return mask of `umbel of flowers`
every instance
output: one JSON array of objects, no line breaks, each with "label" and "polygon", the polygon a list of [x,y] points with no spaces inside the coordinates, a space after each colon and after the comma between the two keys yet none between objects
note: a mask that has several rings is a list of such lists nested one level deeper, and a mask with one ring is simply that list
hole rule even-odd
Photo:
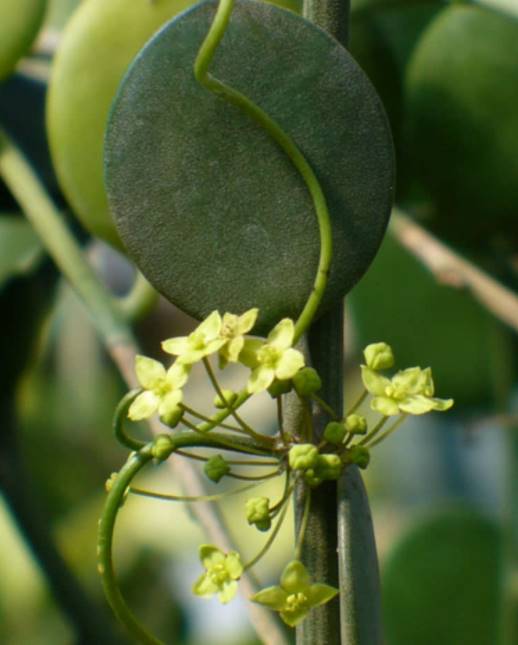
[{"label": "umbel of flowers", "polygon": [[[330,405],[320,397],[321,379],[313,368],[306,365],[303,353],[294,347],[295,324],[286,317],[276,325],[265,339],[250,336],[259,312],[255,307],[239,315],[214,311],[188,336],[167,339],[162,344],[163,350],[174,357],[169,366],[143,355],[136,358],[136,375],[141,388],[128,394],[118,408],[115,423],[117,436],[144,459],[157,462],[167,459],[173,452],[202,461],[205,475],[216,484],[226,478],[246,479],[248,489],[274,477],[284,478],[283,492],[277,500],[255,494],[245,499],[242,518],[267,536],[264,546],[256,556],[246,563],[237,552],[224,553],[215,545],[201,545],[200,558],[204,571],[193,585],[193,593],[204,598],[215,596],[224,604],[235,596],[242,573],[256,565],[274,541],[285,518],[295,485],[305,486],[305,517],[310,509],[311,491],[325,481],[337,480],[346,468],[353,464],[365,469],[369,463],[371,449],[396,430],[407,416],[447,410],[454,401],[435,398],[431,368],[412,367],[387,375],[395,364],[391,346],[381,342],[371,344],[364,349],[364,362],[360,370],[365,390],[342,418],[336,415]],[[313,608],[330,601],[339,591],[322,581],[312,581],[301,559],[305,523],[303,519],[291,561],[286,564],[278,586],[266,587],[250,599],[278,612],[285,623],[293,627],[301,622]],[[267,390],[277,406],[278,427],[274,435],[250,426],[241,415],[241,406],[254,395]],[[205,415],[186,399],[183,390],[195,363],[202,363],[214,390],[213,412]],[[125,433],[124,417],[137,422],[156,414],[169,431],[148,444],[140,444]],[[286,430],[283,420],[283,399],[288,394],[298,397],[306,412],[304,424],[296,433]],[[191,502],[209,498],[184,498],[131,487],[131,476],[121,485],[117,476],[110,477],[110,496],[119,485],[119,506],[130,493]],[[221,388],[217,375],[231,363],[240,363],[248,370],[241,392]],[[316,440],[311,413],[317,407],[330,417],[322,437]],[[216,450],[213,454],[184,453],[181,449],[187,446]],[[231,454],[246,453],[248,460],[234,460]],[[367,421],[366,406],[375,414],[375,420]],[[101,562],[100,570],[106,576],[106,566]],[[235,491],[209,497],[215,499]]]}]

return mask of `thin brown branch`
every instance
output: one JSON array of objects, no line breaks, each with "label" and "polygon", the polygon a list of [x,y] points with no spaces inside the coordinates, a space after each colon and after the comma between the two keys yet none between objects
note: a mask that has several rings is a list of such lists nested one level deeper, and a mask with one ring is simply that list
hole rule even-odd
[{"label": "thin brown branch", "polygon": [[518,296],[496,280],[449,248],[398,209],[394,209],[392,215],[391,230],[399,242],[427,268],[428,268],[440,283],[457,288],[465,288],[469,290],[475,299],[496,317],[516,331],[518,331]]}]

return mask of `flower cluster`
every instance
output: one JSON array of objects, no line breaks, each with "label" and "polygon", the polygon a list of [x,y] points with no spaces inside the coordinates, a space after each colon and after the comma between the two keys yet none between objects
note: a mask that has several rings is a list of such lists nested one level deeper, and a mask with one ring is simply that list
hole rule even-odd
[{"label": "flower cluster", "polygon": [[[365,364],[360,367],[365,391],[344,416],[338,416],[318,394],[323,384],[315,368],[305,365],[304,355],[293,347],[295,340],[295,323],[287,318],[280,321],[265,339],[248,336],[256,322],[259,311],[254,307],[241,315],[214,311],[188,336],[170,338],[162,343],[163,350],[176,358],[168,368],[158,361],[142,356],[136,358],[136,375],[141,387],[127,408],[128,417],[135,421],[147,418],[157,412],[163,422],[172,428],[182,424],[196,436],[219,428],[226,432],[215,432],[207,445],[222,450],[245,451],[235,437],[246,435],[253,444],[252,455],[268,456],[269,460],[233,461],[218,452],[209,456],[189,455],[204,461],[204,474],[215,484],[228,477],[255,481],[244,488],[257,485],[270,477],[285,476],[285,484],[282,498],[275,504],[266,496],[254,496],[245,501],[244,516],[249,525],[262,532],[272,531],[265,547],[246,565],[237,552],[225,553],[214,545],[201,545],[200,558],[205,571],[193,585],[193,594],[206,598],[216,595],[222,603],[228,603],[235,595],[239,579],[268,549],[283,521],[296,483],[304,485],[309,501],[312,489],[327,481],[339,479],[345,468],[355,465],[364,469],[370,463],[370,449],[392,433],[407,415],[420,415],[434,410],[443,411],[451,407],[454,401],[434,398],[434,385],[430,368],[409,367],[389,376],[380,372],[392,369],[395,362],[392,348],[384,342],[369,344],[364,351]],[[283,621],[292,627],[300,623],[311,609],[331,600],[339,590],[322,583],[312,583],[305,567],[299,560],[304,528],[297,539],[294,559],[287,564],[281,576],[280,585],[266,588],[253,595],[251,600],[279,612]],[[239,415],[239,408],[249,397],[265,390],[277,401],[279,426],[277,436],[261,434],[249,426]],[[185,404],[183,391],[193,365],[199,362],[203,364],[215,390],[213,415],[206,416]],[[240,393],[220,387],[210,357],[216,357],[220,370],[232,363],[240,363],[250,370],[244,387]],[[302,427],[296,431],[284,429],[281,396],[291,391],[298,398],[304,411]],[[169,457],[174,448],[174,434],[158,436],[153,443],[150,455],[158,462]],[[331,418],[316,441],[311,412],[314,405]],[[262,475],[244,475],[233,470],[235,465],[271,466],[276,465],[275,471]],[[371,410],[382,415],[370,428],[367,412],[360,408],[367,399]],[[229,416],[236,425],[227,425]],[[389,419],[399,417],[390,426]]]},{"label": "flower cluster", "polygon": [[418,367],[412,367],[399,371],[391,378],[379,374],[378,370],[387,369],[393,366],[394,361],[391,348],[384,343],[376,343],[367,347],[363,353],[367,364],[361,366],[363,383],[367,391],[374,396],[371,401],[371,408],[385,416],[394,416],[402,413],[416,415],[424,414],[433,410],[444,411],[452,407],[454,400],[434,398],[434,385],[430,368],[422,369]]},{"label": "flower cluster", "polygon": [[[136,421],[148,418],[157,412],[166,425],[174,427],[182,416],[183,387],[186,383],[193,364],[205,360],[212,354],[218,354],[220,368],[224,368],[227,364],[240,362],[252,370],[245,389],[248,394],[255,394],[267,389],[276,381],[291,385],[291,381],[304,366],[304,355],[292,347],[295,333],[293,320],[287,318],[280,321],[273,329],[265,340],[244,337],[251,331],[257,320],[258,308],[253,308],[240,315],[225,313],[223,317],[215,310],[188,336],[171,338],[163,341],[161,349],[177,358],[168,370],[159,361],[143,356],[136,356],[136,377],[143,391],[136,397],[128,411],[129,419]],[[232,403],[235,393],[222,391],[216,395],[215,407],[225,408]]]}]

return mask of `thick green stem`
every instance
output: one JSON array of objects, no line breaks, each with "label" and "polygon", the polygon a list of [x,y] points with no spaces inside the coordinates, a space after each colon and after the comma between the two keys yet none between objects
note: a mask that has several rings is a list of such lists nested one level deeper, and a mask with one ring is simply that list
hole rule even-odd
[{"label": "thick green stem", "polygon": [[[330,484],[318,487],[314,494],[303,558],[316,580],[341,587],[339,601],[333,601],[314,611],[297,631],[297,645],[308,645],[318,643],[352,645],[377,645],[381,642],[380,601],[377,557],[368,501],[358,468],[348,468],[337,487]],[[309,333],[309,352],[314,366],[321,375],[324,384],[321,395],[339,415],[343,414],[343,303],[338,303],[335,308],[314,324]],[[304,16],[331,34],[346,47],[348,43],[350,0],[304,0]],[[320,439],[324,418],[317,418],[317,444]],[[339,551],[340,569],[339,576],[337,569],[337,550]],[[362,581],[365,574],[370,583]],[[364,545],[358,544],[355,540],[362,540]]]},{"label": "thick green stem", "polygon": [[197,81],[210,91],[220,96],[243,111],[264,128],[265,132],[276,142],[289,158],[304,181],[313,201],[319,228],[320,240],[320,256],[313,288],[301,313],[295,324],[295,343],[310,325],[320,304],[326,287],[332,255],[332,235],[330,219],[326,200],[319,182],[313,170],[291,137],[266,113],[246,96],[210,75],[208,70],[215,52],[225,33],[235,0],[220,0],[217,12],[208,34],[201,47],[195,62],[194,71]]}]

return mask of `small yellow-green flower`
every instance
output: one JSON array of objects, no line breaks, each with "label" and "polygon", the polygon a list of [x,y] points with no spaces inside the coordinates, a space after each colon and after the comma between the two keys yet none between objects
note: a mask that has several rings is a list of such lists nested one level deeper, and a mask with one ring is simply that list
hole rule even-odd
[{"label": "small yellow-green flower", "polygon": [[209,598],[216,594],[218,595],[218,599],[224,604],[228,603],[235,596],[237,589],[237,581],[241,576],[243,572],[243,568],[239,554],[233,551],[226,554],[215,546],[211,545],[202,545],[199,552],[200,560],[207,571],[193,584],[193,593],[198,596]]},{"label": "small yellow-green flower", "polygon": [[165,421],[177,415],[180,409],[179,405],[184,397],[181,389],[187,380],[189,371],[187,367],[176,362],[166,371],[165,367],[159,362],[153,359],[138,355],[135,364],[137,378],[144,391],[135,398],[128,411],[128,416],[131,420],[138,421],[150,417],[157,411]]},{"label": "small yellow-green flower", "polygon": [[213,311],[189,336],[183,337],[177,337],[165,340],[162,344],[163,350],[170,354],[178,356],[178,362],[182,364],[192,364],[217,351],[227,342],[220,334],[222,326],[222,320],[218,311]]},{"label": "small yellow-green flower", "polygon": [[247,384],[247,389],[249,393],[253,394],[267,389],[275,379],[284,380],[291,379],[304,365],[304,358],[301,352],[292,348],[294,336],[294,322],[287,318],[280,321],[268,335],[266,342],[255,339],[250,339],[245,342],[245,347],[247,358],[245,363],[253,368]]},{"label": "small yellow-green flower", "polygon": [[430,368],[422,369],[418,367],[409,368],[398,372],[390,379],[379,374],[369,367],[362,366],[362,379],[366,388],[373,396],[371,403],[371,408],[386,416],[392,416],[400,414],[401,412],[414,415],[424,414],[433,410],[444,411],[450,408],[454,404],[452,399],[445,400],[433,397],[434,391],[434,385]]},{"label": "small yellow-green flower", "polygon": [[320,583],[311,584],[310,577],[304,565],[300,561],[294,560],[287,565],[282,574],[279,586],[273,586],[260,591],[252,596],[250,600],[264,605],[280,613],[282,620],[292,628],[303,620],[311,609],[326,603],[338,594],[338,589],[328,585]]},{"label": "small yellow-green flower", "polygon": [[257,308],[252,308],[240,316],[229,313],[224,314],[220,331],[221,338],[225,340],[225,344],[219,350],[221,367],[223,367],[229,362],[237,362],[240,354],[244,346],[245,340],[244,335],[252,329],[256,322],[259,311]]}]

